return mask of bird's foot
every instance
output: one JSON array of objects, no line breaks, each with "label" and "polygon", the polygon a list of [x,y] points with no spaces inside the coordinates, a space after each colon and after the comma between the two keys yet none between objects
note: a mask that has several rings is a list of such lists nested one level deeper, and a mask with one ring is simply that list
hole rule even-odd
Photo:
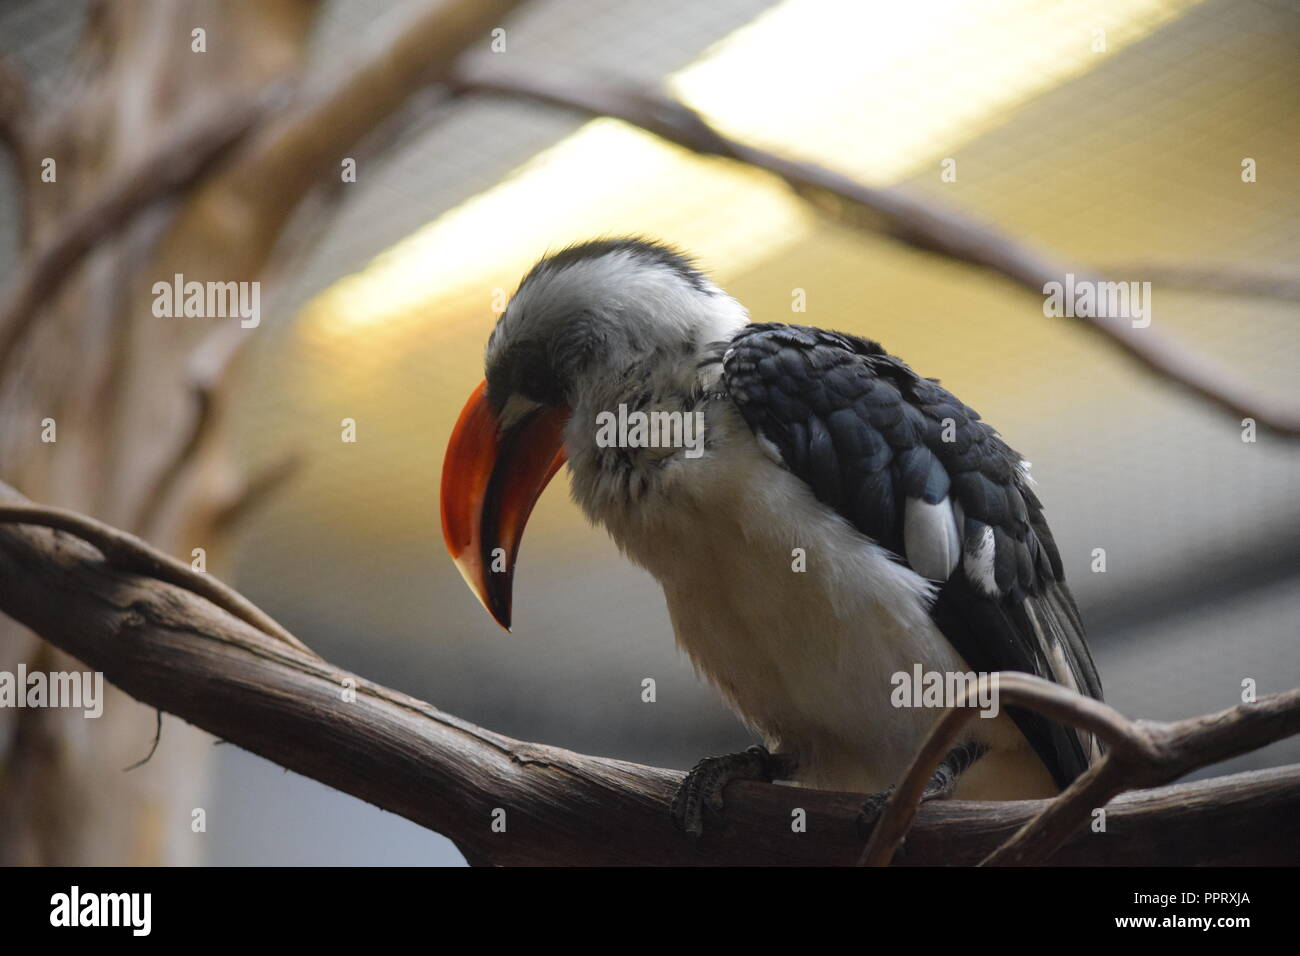
[{"label": "bird's foot", "polygon": [[[988,752],[988,745],[975,741],[968,741],[953,749],[936,768],[921,797],[921,804],[932,800],[950,798],[955,791],[958,779],[962,773]],[[892,785],[886,789],[868,796],[859,812],[856,823],[859,836],[863,839],[868,839],[896,788]]]},{"label": "bird's foot", "polygon": [[764,747],[755,745],[742,752],[702,759],[687,775],[674,796],[671,807],[671,815],[677,827],[694,839],[703,835],[705,808],[714,813],[722,812],[724,806],[723,791],[727,784],[735,780],[756,780],[771,782],[782,762]]},{"label": "bird's foot", "polygon": [[868,839],[896,788],[892,785],[884,790],[869,795],[861,806],[856,821],[858,835],[863,840]]},{"label": "bird's foot", "polygon": [[[896,787],[892,785],[886,789],[868,796],[862,805],[856,820],[857,831],[860,838],[864,840],[869,839],[874,828],[884,811],[889,800],[895,792]],[[944,799],[949,795],[950,791],[932,785],[922,793],[921,803],[936,799]]]}]

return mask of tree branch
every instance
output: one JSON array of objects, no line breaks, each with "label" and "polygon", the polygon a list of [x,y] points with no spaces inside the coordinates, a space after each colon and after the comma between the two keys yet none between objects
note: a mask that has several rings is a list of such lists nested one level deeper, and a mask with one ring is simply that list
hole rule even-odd
[{"label": "tree branch", "polygon": [[297,451],[289,451],[272,460],[251,476],[240,482],[215,509],[211,524],[215,533],[226,534],[233,532],[254,512],[276,494],[298,474],[304,463],[303,453]]},{"label": "tree branch", "polygon": [[298,96],[294,104],[252,140],[234,163],[210,184],[192,212],[200,216],[203,204],[237,205],[256,227],[248,230],[250,261],[264,261],[281,229],[308,190],[339,171],[338,163],[366,136],[403,105],[414,91],[446,79],[462,52],[479,42],[486,49],[492,28],[500,25],[523,0],[435,0],[410,4],[379,24],[360,44],[355,55]]},{"label": "tree branch", "polygon": [[[1170,782],[1190,772],[1300,732],[1300,689],[1273,695],[1214,714],[1171,723],[1130,722],[1110,706],[1029,674],[1003,673],[980,677],[981,697],[993,680],[1000,707],[1019,706],[1096,735],[1107,744],[1107,754],[983,862],[990,865],[1033,865],[1043,863],[1090,815],[1120,793]],[[940,719],[889,800],[860,861],[866,865],[886,865],[906,833],[930,777],[945,754],[954,746],[962,728],[981,712],[962,700]]]},{"label": "tree branch", "polygon": [[9,153],[13,166],[17,212],[19,247],[25,248],[29,240],[31,228],[31,204],[30,185],[33,179],[31,148],[30,90],[25,76],[18,66],[6,57],[0,56],[0,143]]},{"label": "tree branch", "polygon": [[28,118],[28,88],[25,78],[16,65],[6,57],[0,57],[0,142],[12,151],[16,164],[25,159],[25,146]]},{"label": "tree branch", "polygon": [[1205,265],[1158,263],[1134,263],[1107,268],[1107,273],[1137,276],[1154,284],[1221,294],[1292,300],[1300,300],[1300,280],[1295,275],[1276,272]]},{"label": "tree branch", "polygon": [[[682,773],[522,742],[482,729],[422,702],[359,678],[222,611],[190,590],[126,570],[80,540],[26,524],[0,524],[0,609],[98,671],[129,694],[264,757],[449,836],[471,861],[498,864],[850,864],[857,858],[856,817],[862,797],[742,781],[728,787],[726,812],[696,847],[673,829],[667,807]],[[1300,863],[1300,766],[1127,795],[1112,803],[1105,834],[1075,834],[1052,860],[1074,864]],[[923,805],[897,862],[904,864],[977,863],[1032,820],[1048,801],[977,803],[942,801]],[[1220,754],[1235,731],[1213,716]],[[20,495],[0,484],[0,501],[8,507],[26,506]],[[797,807],[807,814],[807,832],[793,832],[790,816]],[[505,810],[506,832],[493,832],[493,813]]]},{"label": "tree branch", "polygon": [[[461,66],[449,81],[457,90],[521,96],[586,114],[615,117],[702,155],[725,157],[771,172],[824,213],[864,229],[886,235],[916,248],[988,270],[1009,279],[1041,299],[1047,282],[1062,282],[1068,272],[1080,280],[1101,281],[1091,270],[1063,260],[1045,250],[1021,242],[993,226],[938,203],[906,195],[898,190],[873,188],[813,163],[794,160],[724,136],[688,107],[662,95],[633,88],[571,83],[539,74],[477,66]],[[1154,327],[1134,328],[1128,318],[1094,317],[1077,319],[1116,348],[1157,375],[1240,417],[1252,417],[1262,429],[1290,436],[1300,435],[1300,409],[1255,387],[1249,380]]]},{"label": "tree branch", "polygon": [[[1099,762],[983,862],[989,865],[1035,865],[1047,859],[1092,813],[1122,792],[1168,783],[1201,768],[1300,732],[1300,689],[1293,689],[1217,713],[1166,724],[1146,721],[1126,723],[1123,739],[1112,742],[1110,751]],[[1027,675],[1013,675],[1023,685]],[[1015,689],[1011,702],[1021,693]]]},{"label": "tree branch", "polygon": [[67,509],[20,504],[0,504],[0,522],[33,525],[70,534],[94,546],[111,565],[121,570],[143,575],[184,589],[209,601],[216,606],[263,632],[303,652],[310,653],[309,649],[253,604],[213,576],[197,571],[129,534]]},{"label": "tree branch", "polygon": [[25,76],[16,64],[8,57],[0,56],[0,143],[12,151],[16,164],[24,158],[29,119],[29,87]]},{"label": "tree branch", "polygon": [[143,534],[149,534],[186,471],[212,435],[221,388],[237,357],[252,339],[252,335],[238,323],[225,323],[206,335],[191,354],[184,371],[194,403],[194,413],[187,433],[152,482],[149,492],[140,499],[139,511],[133,524]]}]

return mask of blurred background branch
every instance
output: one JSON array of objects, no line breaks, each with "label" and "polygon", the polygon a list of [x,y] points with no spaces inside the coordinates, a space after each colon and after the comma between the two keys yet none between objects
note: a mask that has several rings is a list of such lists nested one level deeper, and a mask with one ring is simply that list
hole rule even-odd
[{"label": "blurred background branch", "polygon": [[67,215],[51,239],[32,252],[15,277],[11,278],[5,299],[0,304],[0,375],[4,372],[18,343],[38,318],[44,301],[57,298],[65,280],[95,247],[129,225],[151,206],[191,186],[260,120],[279,97],[221,103],[207,115],[177,131],[150,154],[104,186],[79,209]]},{"label": "blurred background branch", "polygon": [[[7,150],[13,164],[20,170],[28,170],[33,168],[29,153],[27,138],[30,120],[27,114],[29,95],[28,85],[25,77],[17,65],[5,56],[0,56],[0,146]],[[24,235],[27,227],[27,212],[25,206],[25,190],[19,190],[19,200],[17,214],[20,235]],[[4,327],[0,321],[0,330]]]},{"label": "blurred background branch", "polygon": [[1274,272],[1237,268],[1231,269],[1220,267],[1165,263],[1132,263],[1110,267],[1104,270],[1111,275],[1141,276],[1157,285],[1194,290],[1228,296],[1251,296],[1300,301],[1300,279],[1293,273]]},{"label": "blurred background branch", "polygon": [[[1049,282],[1063,283],[1068,272],[1078,281],[1130,281],[1136,273],[1115,273],[1102,277],[1083,265],[1071,263],[947,205],[892,190],[873,188],[817,164],[790,159],[722,135],[690,108],[658,93],[594,82],[556,80],[548,76],[490,69],[463,69],[451,80],[455,89],[523,96],[553,105],[621,119],[695,152],[729,158],[775,174],[822,212],[854,226],[881,233],[912,247],[993,271],[1043,298]],[[1077,320],[1149,370],[1236,415],[1254,418],[1261,428],[1289,436],[1300,435],[1300,404],[1264,393],[1241,374],[1158,329],[1135,326],[1128,317],[1094,316]]]},{"label": "blurred background branch", "polygon": [[[25,222],[0,317],[0,454],[6,479],[71,508],[149,535],[165,552],[187,555],[198,545],[212,568],[226,565],[228,534],[242,511],[289,476],[288,459],[247,480],[232,457],[229,398],[235,387],[237,358],[253,332],[236,322],[210,333],[200,324],[174,322],[161,329],[152,307],[153,283],[179,276],[200,281],[257,282],[266,273],[290,215],[359,139],[386,120],[414,91],[443,74],[462,48],[484,41],[514,0],[443,0],[413,4],[375,29],[354,58],[319,84],[301,81],[309,29],[320,5],[312,0],[157,3],[129,0],[92,7],[57,96],[24,108],[16,68],[0,74],[0,123],[14,152]],[[77,761],[55,740],[78,732],[65,713],[26,711],[3,715],[0,777],[0,861],[11,863],[194,862],[157,830],[172,812],[199,802],[211,753],[198,734],[177,733],[185,748],[123,777],[124,753],[153,715],[121,699],[97,728],[101,746]],[[0,626],[0,659],[59,665],[21,629]]]}]

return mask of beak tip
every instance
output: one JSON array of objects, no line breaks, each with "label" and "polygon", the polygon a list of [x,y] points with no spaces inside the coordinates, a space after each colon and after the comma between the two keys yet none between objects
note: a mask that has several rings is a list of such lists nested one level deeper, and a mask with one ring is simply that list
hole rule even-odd
[{"label": "beak tip", "polygon": [[511,632],[512,619],[511,610],[507,602],[502,600],[500,593],[489,594],[489,599],[486,603],[489,613],[499,626],[507,632]]}]

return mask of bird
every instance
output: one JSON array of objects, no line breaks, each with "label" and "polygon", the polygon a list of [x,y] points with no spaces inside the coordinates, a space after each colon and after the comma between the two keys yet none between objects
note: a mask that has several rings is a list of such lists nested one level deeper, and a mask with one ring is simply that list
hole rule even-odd
[{"label": "bird", "polygon": [[[552,477],[568,463],[572,496],[590,521],[605,528],[623,554],[657,579],[663,590],[676,643],[762,742],[743,752],[703,758],[687,775],[672,803],[673,821],[695,839],[724,808],[723,789],[742,777],[867,795],[858,821],[865,834],[943,711],[899,704],[900,675],[1026,672],[1100,701],[1102,685],[1027,463],[970,407],[868,338],[795,324],[750,321],[749,311],[673,247],[641,236],[584,241],[544,256],[526,273],[487,340],[483,376],[452,429],[442,472],[441,513],[446,547],[470,587],[499,625],[510,630],[514,568],[528,515]],[[970,721],[926,788],[925,799],[1029,800],[1058,794],[1100,757],[1101,745],[1091,735],[1022,709]],[[626,424],[655,418],[665,426],[653,442]]]}]

